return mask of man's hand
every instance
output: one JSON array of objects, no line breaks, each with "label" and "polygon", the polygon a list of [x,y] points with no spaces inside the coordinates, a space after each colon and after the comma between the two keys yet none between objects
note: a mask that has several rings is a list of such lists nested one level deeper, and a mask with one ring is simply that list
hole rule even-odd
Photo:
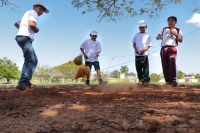
[{"label": "man's hand", "polygon": [[174,28],[170,28],[170,33],[176,36],[179,35],[172,29]]},{"label": "man's hand", "polygon": [[84,55],[85,59],[88,59],[88,57],[84,52]]},{"label": "man's hand", "polygon": [[31,30],[32,30],[36,33],[40,32],[38,31],[40,30],[36,27],[30,26]]},{"label": "man's hand", "polygon": [[159,35],[155,38],[158,40],[163,40],[164,38],[164,36]]},{"label": "man's hand", "polygon": [[140,51],[139,55],[143,55],[145,51],[146,50],[141,50],[143,51]]},{"label": "man's hand", "polygon": [[29,21],[28,25],[30,26],[31,30],[32,30],[36,33],[40,32],[39,31],[39,30],[36,26],[34,21],[30,20]]},{"label": "man's hand", "polygon": [[140,51],[136,49],[135,52],[138,54],[140,54]]},{"label": "man's hand", "polygon": [[96,54],[97,58],[100,54],[100,52],[97,52]]}]

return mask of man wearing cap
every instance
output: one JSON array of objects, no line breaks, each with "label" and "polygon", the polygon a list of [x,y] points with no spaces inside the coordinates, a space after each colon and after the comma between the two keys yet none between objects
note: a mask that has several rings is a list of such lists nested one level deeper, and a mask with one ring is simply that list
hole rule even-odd
[{"label": "man wearing cap", "polygon": [[139,32],[134,36],[132,41],[134,50],[135,50],[135,63],[137,74],[139,79],[139,83],[137,84],[144,85],[148,85],[150,81],[149,74],[149,66],[148,55],[148,51],[151,46],[151,38],[149,34],[144,31],[148,28],[147,27],[146,21],[142,20],[141,20],[138,25],[139,29],[140,32]]},{"label": "man wearing cap", "polygon": [[44,4],[45,3],[40,2],[33,4],[33,10],[30,10],[25,13],[20,21],[16,22],[15,25],[19,30],[18,29],[18,33],[15,39],[22,50],[23,52],[24,60],[24,64],[23,64],[21,76],[16,87],[16,89],[18,89],[25,92],[32,91],[36,86],[29,81],[32,79],[32,76],[36,68],[38,61],[36,54],[32,46],[32,43],[34,39],[34,34],[39,32],[39,30],[37,26],[38,16],[42,15],[44,13],[42,12],[49,13],[49,11]]},{"label": "man wearing cap", "polygon": [[[101,75],[99,62],[98,57],[101,51],[101,47],[100,42],[96,40],[98,35],[98,32],[94,30],[90,32],[90,39],[85,40],[80,47],[82,53],[83,53],[85,60],[85,67],[90,69],[91,72],[91,69],[92,65],[94,66],[95,70],[97,73],[99,80],[99,84],[106,84],[107,82],[102,80]],[[90,84],[90,72],[87,76],[87,79],[85,84],[88,85]]]}]

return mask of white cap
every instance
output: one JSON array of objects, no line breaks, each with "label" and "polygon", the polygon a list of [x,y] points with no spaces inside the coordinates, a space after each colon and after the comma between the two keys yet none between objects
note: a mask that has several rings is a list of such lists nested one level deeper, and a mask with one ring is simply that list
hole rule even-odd
[{"label": "white cap", "polygon": [[93,35],[98,35],[98,32],[94,30],[92,30],[90,34]]},{"label": "white cap", "polygon": [[45,12],[44,10],[45,13],[49,13],[49,10],[46,8],[44,3],[42,2],[37,2],[33,5],[36,6],[34,5],[39,5],[45,8]]},{"label": "white cap", "polygon": [[145,20],[141,20],[140,22],[139,20],[139,23],[138,27],[143,27],[147,26],[147,24]]}]

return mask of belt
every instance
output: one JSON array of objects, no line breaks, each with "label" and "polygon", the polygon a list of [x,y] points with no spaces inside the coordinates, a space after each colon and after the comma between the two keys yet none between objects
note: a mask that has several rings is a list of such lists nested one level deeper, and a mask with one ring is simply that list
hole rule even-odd
[{"label": "belt", "polygon": [[160,48],[162,49],[168,47],[174,47],[176,46],[172,46],[168,45],[169,46],[164,46]]}]

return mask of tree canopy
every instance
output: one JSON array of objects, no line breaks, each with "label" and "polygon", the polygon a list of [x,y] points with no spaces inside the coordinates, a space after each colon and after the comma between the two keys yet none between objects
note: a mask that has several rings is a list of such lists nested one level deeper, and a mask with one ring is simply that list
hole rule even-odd
[{"label": "tree canopy", "polygon": [[153,82],[159,82],[157,81],[161,80],[161,76],[157,74],[153,73],[149,76],[152,83]]},{"label": "tree canopy", "polygon": [[0,78],[6,78],[8,83],[10,79],[18,79],[20,76],[20,72],[17,65],[15,64],[17,63],[15,63],[6,57],[5,56],[2,60],[0,57]]},{"label": "tree canopy", "polygon": [[179,70],[178,71],[177,78],[179,79],[183,79],[185,76],[184,72],[183,72]]},{"label": "tree canopy", "polygon": [[[82,14],[90,13],[91,12],[96,11],[100,14],[97,16],[101,19],[99,19],[100,22],[103,18],[107,18],[109,20],[114,21],[119,20],[125,17],[133,17],[137,15],[141,15],[146,14],[150,17],[155,17],[159,15],[159,14],[167,5],[172,4],[181,4],[182,0],[147,0],[149,1],[141,0],[72,0],[72,5],[76,8],[78,9],[83,8],[86,10],[82,11]],[[192,0],[191,3],[193,2],[193,3],[197,5],[197,6],[193,11],[195,12],[199,10],[200,10],[199,6],[198,8],[197,0]]]},{"label": "tree canopy", "polygon": [[62,74],[63,72],[64,77],[70,79],[72,79],[73,80],[77,71],[80,66],[83,67],[84,67],[84,64],[82,64],[79,66],[78,66],[72,61],[70,61],[68,62],[58,66],[53,67],[54,70],[57,70],[61,72]]},{"label": "tree canopy", "polygon": [[[139,15],[147,14],[150,17],[157,17],[162,10],[166,8],[167,5],[174,4],[179,5],[181,4],[183,0],[147,0],[149,1],[141,0],[71,0],[71,4],[72,4],[74,8],[80,9],[80,8],[84,9],[81,14],[91,13],[90,12],[96,11],[98,12],[99,22],[104,18],[111,21],[116,21],[125,18],[129,17],[133,17]],[[15,8],[21,9],[19,5],[10,0],[0,0],[0,9],[4,6],[8,6],[13,10],[15,10]],[[196,12],[200,10],[199,6],[198,5],[197,0],[187,0],[190,1],[192,5],[193,4],[195,5],[193,11],[194,12]]]},{"label": "tree canopy", "polygon": [[128,66],[126,64],[125,66],[121,66],[120,71],[122,73],[127,74],[129,70]]}]

